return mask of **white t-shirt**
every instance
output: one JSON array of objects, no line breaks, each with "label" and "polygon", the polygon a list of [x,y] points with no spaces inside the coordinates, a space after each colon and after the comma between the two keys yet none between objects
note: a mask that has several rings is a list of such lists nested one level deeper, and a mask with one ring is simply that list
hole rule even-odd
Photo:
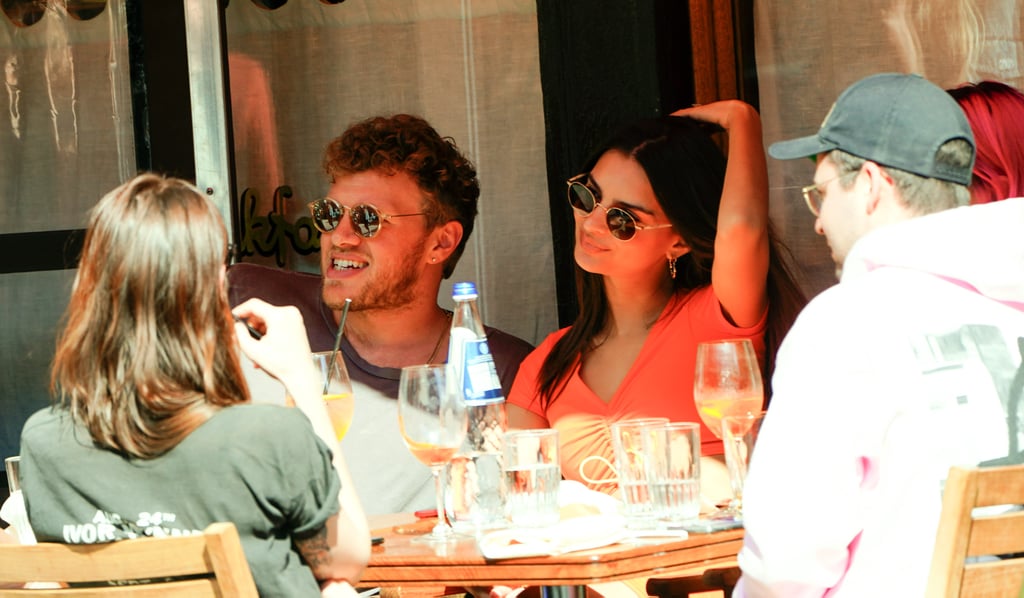
[{"label": "white t-shirt", "polygon": [[[398,513],[435,508],[434,482],[429,468],[414,458],[404,443],[398,428],[397,401],[353,379],[355,403],[352,423],[340,445],[358,496],[367,515]],[[241,360],[247,383],[254,403],[285,404],[285,390],[281,383],[253,365],[251,361],[243,355]]]}]

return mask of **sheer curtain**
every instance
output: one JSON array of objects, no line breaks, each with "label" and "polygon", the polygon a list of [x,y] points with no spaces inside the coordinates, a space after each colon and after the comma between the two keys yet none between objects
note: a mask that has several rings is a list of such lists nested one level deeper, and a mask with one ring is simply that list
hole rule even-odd
[{"label": "sheer curtain", "polygon": [[[997,80],[1020,88],[1024,87],[1024,38],[1022,34],[1022,8],[1019,0],[865,0],[861,2],[825,1],[809,5],[782,0],[757,0],[755,7],[756,58],[765,143],[814,133],[840,92],[858,79],[877,72],[917,72],[946,90],[966,81]],[[781,161],[769,159],[772,214],[807,275],[807,289],[814,294],[836,282],[827,244],[813,232],[813,218],[804,205],[798,188],[811,183],[815,165],[810,161]]]},{"label": "sheer curtain", "polygon": [[84,228],[88,210],[106,192],[134,173],[135,163],[124,2],[112,0],[69,12],[64,2],[3,1],[0,16],[0,62],[3,66],[3,84],[0,88],[0,230],[5,246],[0,277],[0,384],[0,458],[17,454],[22,425],[31,413],[49,404],[48,377],[59,319],[67,303],[75,270],[20,271],[18,265],[43,242],[43,252],[61,255],[71,264],[78,256],[59,246],[67,235],[61,231]]},{"label": "sheer curtain", "polygon": [[[474,279],[480,287],[485,321],[534,342],[557,327],[535,3],[531,0],[350,0],[334,5],[314,0],[291,0],[276,10],[261,9],[254,0],[231,0],[226,11],[238,199],[249,221],[250,260],[315,271],[319,262],[309,246],[311,227],[296,226],[307,202],[323,194],[327,182],[319,166],[324,146],[353,122],[375,114],[410,112],[427,118],[442,135],[451,136],[478,167],[482,190],[476,230],[455,274],[441,290],[441,305],[450,305],[451,282]],[[88,210],[101,195],[136,172],[125,0],[68,5],[65,1],[4,0],[0,16],[0,55],[4,68],[0,118],[0,234],[6,237],[83,228]],[[74,270],[20,272],[6,263],[0,274],[0,303],[6,308],[0,324],[0,376],[6,391],[0,399],[0,457],[17,453],[21,425],[30,413],[48,404],[47,375],[60,315],[66,303]]]},{"label": "sheer curtain", "polygon": [[[526,0],[349,0],[336,6],[307,0],[290,2],[275,10],[265,10],[246,0],[230,2],[226,18],[238,193],[243,193],[243,246],[252,254],[243,259],[307,271],[319,271],[318,253],[308,253],[311,227],[302,225],[306,203],[322,195],[328,186],[320,163],[325,145],[354,122],[373,115],[404,112],[424,116],[442,136],[450,136],[477,167],[482,191],[475,231],[454,275],[441,290],[440,305],[449,305],[452,282],[473,279],[480,289],[485,322],[536,343],[557,326],[544,145],[544,120],[541,94],[535,1]],[[295,236],[287,237],[279,231],[291,227]],[[269,223],[279,217],[277,230]]]}]

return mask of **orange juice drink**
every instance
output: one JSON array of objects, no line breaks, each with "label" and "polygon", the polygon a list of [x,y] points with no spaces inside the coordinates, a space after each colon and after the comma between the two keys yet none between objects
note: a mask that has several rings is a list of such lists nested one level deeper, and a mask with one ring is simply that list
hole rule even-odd
[{"label": "orange juice drink", "polygon": [[332,426],[335,432],[336,438],[340,441],[345,436],[352,422],[354,411],[354,398],[352,393],[341,393],[337,394],[327,394],[323,395]]}]

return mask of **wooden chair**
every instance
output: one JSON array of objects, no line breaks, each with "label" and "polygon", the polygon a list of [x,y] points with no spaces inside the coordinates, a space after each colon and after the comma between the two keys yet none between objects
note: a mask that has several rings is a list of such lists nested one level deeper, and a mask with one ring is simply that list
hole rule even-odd
[{"label": "wooden chair", "polygon": [[[258,594],[235,527],[233,523],[213,523],[201,535],[166,538],[143,538],[101,544],[77,545],[52,543],[33,545],[0,545],[0,586],[30,582],[93,583],[105,584],[100,586],[51,589],[0,589],[0,598],[26,597],[41,598],[57,598],[80,597],[92,598],[129,596],[139,598],[157,597],[180,598],[231,597],[256,598]],[[111,580],[149,580],[126,585],[104,585]]]},{"label": "wooden chair", "polygon": [[701,575],[666,578],[652,578],[647,581],[646,590],[649,596],[653,596],[661,598],[679,598],[719,590],[725,598],[730,597],[741,575],[741,570],[736,566],[731,567],[706,569]]},{"label": "wooden chair", "polygon": [[[940,519],[926,593],[927,598],[948,598],[965,596],[1016,597],[1024,584],[1024,511],[1014,510],[995,513],[974,513],[973,509],[980,507],[1024,504],[1024,464],[998,467],[972,468],[952,467],[945,485]],[[967,557],[991,557],[995,555],[1005,555],[998,559],[992,558],[967,561]]]}]

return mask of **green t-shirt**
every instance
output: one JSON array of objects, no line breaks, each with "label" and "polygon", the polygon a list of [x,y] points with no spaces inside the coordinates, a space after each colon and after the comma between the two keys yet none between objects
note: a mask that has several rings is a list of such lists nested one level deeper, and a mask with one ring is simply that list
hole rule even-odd
[{"label": "green t-shirt", "polygon": [[321,528],[339,508],[340,481],[332,465],[330,449],[315,435],[309,422],[299,410],[269,405],[241,405],[222,409],[167,453],[153,460],[127,459],[114,452],[95,447],[85,427],[74,426],[68,410],[49,407],[34,414],[24,425],[21,442],[21,482],[30,522],[38,540],[68,543],[98,543],[136,537],[197,534],[212,522],[231,521],[237,526],[243,547],[261,596],[319,596],[319,586],[292,543],[292,536],[302,537]]}]

